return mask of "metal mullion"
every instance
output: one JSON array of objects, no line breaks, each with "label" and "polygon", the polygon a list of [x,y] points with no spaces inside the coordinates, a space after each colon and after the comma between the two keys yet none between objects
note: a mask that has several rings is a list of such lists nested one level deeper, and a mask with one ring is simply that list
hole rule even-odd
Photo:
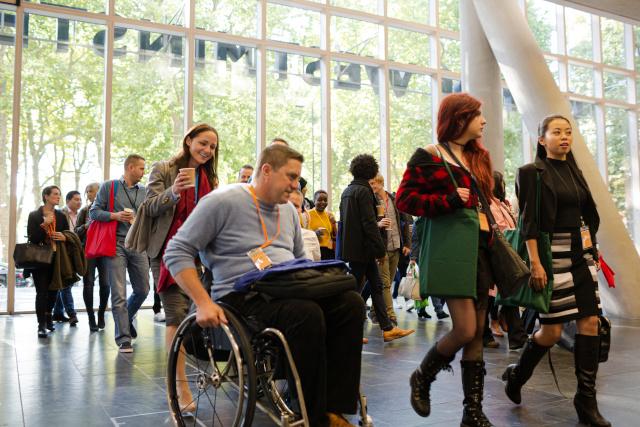
[{"label": "metal mullion", "polygon": [[361,21],[363,21],[375,24],[381,25],[385,25],[385,20],[384,16],[379,15],[347,8],[336,6],[327,6],[327,11],[331,16],[335,16]]},{"label": "metal mullion", "polygon": [[259,4],[260,6],[258,17],[259,23],[259,32],[258,36],[261,40],[258,50],[257,59],[257,81],[256,112],[257,116],[256,125],[257,125],[256,134],[257,139],[256,144],[256,159],[258,159],[261,151],[266,145],[266,109],[267,105],[266,70],[267,52],[265,40],[266,40],[267,4],[267,0],[260,0]]},{"label": "metal mullion", "polygon": [[605,183],[608,187],[608,175],[607,154],[606,150],[607,142],[605,112],[604,104],[602,102],[594,103],[594,110],[596,126],[596,147],[598,168]]},{"label": "metal mullion", "polygon": [[434,35],[438,29],[432,26],[418,23],[417,22],[400,20],[401,19],[386,17],[386,25],[391,27],[408,31],[417,32],[424,34]]},{"label": "metal mullion", "polygon": [[631,231],[632,237],[638,249],[640,246],[640,150],[638,136],[638,111],[627,111],[629,135],[629,146],[631,177],[631,188],[627,189],[627,194],[631,193],[631,206],[627,208],[633,209],[632,213],[633,223],[633,228]]},{"label": "metal mullion", "polygon": [[[112,18],[107,21],[107,37],[105,41],[105,69],[104,92],[104,109],[103,150],[103,176],[105,181],[109,179],[110,175],[111,148],[112,112],[113,73],[113,59],[115,26],[115,22]],[[108,5],[109,16],[113,16],[115,7],[115,0],[109,0]]]},{"label": "metal mullion", "polygon": [[333,195],[331,185],[332,170],[331,166],[332,162],[331,153],[332,138],[331,117],[332,112],[331,97],[331,68],[332,54],[330,50],[330,36],[331,18],[329,14],[324,14],[321,19],[323,26],[321,40],[321,46],[326,53],[322,56],[321,63],[321,124],[322,130],[321,135],[321,183],[323,188],[327,191],[329,204],[331,203]]},{"label": "metal mullion", "polygon": [[83,11],[71,8],[62,8],[58,6],[45,4],[28,2],[23,4],[24,6],[20,8],[26,13],[33,13],[38,15],[65,19],[72,18],[75,20],[91,23],[100,24],[104,24],[109,18],[108,14],[105,14],[93,12]]},{"label": "metal mullion", "polygon": [[434,68],[430,67],[426,67],[414,64],[410,64],[402,63],[394,61],[386,61],[391,69],[396,69],[402,71],[421,74],[425,74],[430,75],[437,74],[438,70]]},{"label": "metal mullion", "polygon": [[303,0],[268,0],[268,3],[273,4],[290,7],[317,12],[325,12],[327,8],[326,4],[322,3],[317,3],[309,1]]},{"label": "metal mullion", "polygon": [[[23,48],[23,33],[25,12],[23,8],[17,8],[15,11],[15,38],[13,95],[11,162],[9,216],[9,229],[8,248],[15,248],[17,240],[17,188],[20,127],[21,101],[22,66]],[[15,311],[15,263],[12,256],[7,253],[8,264],[7,281],[7,312],[12,315]]]},{"label": "metal mullion", "polygon": [[194,100],[194,83],[196,42],[194,33],[195,21],[195,0],[184,0],[188,6],[188,15],[186,43],[186,53],[187,57],[184,78],[184,99],[183,103],[184,113],[184,134],[193,124]]},{"label": "metal mullion", "polygon": [[562,55],[567,55],[566,42],[566,29],[564,12],[564,8],[556,5],[556,34],[557,34],[556,39],[558,53]]},{"label": "metal mullion", "polygon": [[[383,26],[382,43],[383,57],[385,61],[379,69],[378,77],[379,97],[379,112],[380,122],[379,127],[380,135],[379,142],[381,166],[381,172],[385,178],[387,186],[389,189],[391,173],[391,161],[390,157],[391,153],[390,130],[389,79],[389,64],[386,60],[388,59],[388,26]],[[386,1],[383,5],[383,14],[386,18]]]}]

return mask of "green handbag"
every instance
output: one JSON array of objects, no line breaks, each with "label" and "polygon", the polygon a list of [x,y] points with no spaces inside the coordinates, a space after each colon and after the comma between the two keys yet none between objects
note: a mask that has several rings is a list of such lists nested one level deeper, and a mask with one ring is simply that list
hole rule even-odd
[{"label": "green handbag", "polygon": [[[539,257],[542,264],[547,274],[548,281],[546,286],[541,291],[537,291],[528,286],[523,286],[513,295],[507,298],[502,298],[499,293],[496,297],[496,304],[509,306],[524,307],[532,309],[540,313],[548,313],[550,306],[550,302],[553,289],[553,264],[551,248],[551,239],[549,233],[540,231],[537,241]],[[520,232],[522,225],[522,216],[521,214],[518,223],[518,228],[514,230],[505,230],[504,235],[507,240],[527,264],[529,264],[528,252],[526,248],[525,240]],[[536,182],[536,220],[539,225],[540,197],[540,177],[537,173]]]},{"label": "green handbag", "polygon": [[[477,209],[457,209],[452,213],[432,218],[420,217],[416,223],[417,232],[420,237],[420,251],[418,260],[420,289],[420,294],[423,299],[432,296],[447,298],[476,298],[477,264],[479,237],[479,223]],[[445,159],[445,166],[457,189],[457,183]]]}]

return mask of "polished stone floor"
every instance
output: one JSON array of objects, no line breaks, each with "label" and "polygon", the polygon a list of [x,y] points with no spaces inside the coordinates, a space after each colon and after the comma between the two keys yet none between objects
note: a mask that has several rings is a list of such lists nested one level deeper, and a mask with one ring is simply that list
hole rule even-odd
[{"label": "polished stone floor", "polygon": [[[152,310],[142,310],[138,320],[138,339],[134,341],[135,353],[128,355],[120,355],[113,340],[113,324],[109,316],[106,331],[89,334],[84,313],[80,313],[81,323],[76,329],[63,324],[45,341],[36,337],[35,315],[0,316],[0,426],[157,426],[171,425],[164,394],[165,358],[164,348],[164,324],[154,323]],[[363,353],[362,387],[369,399],[369,411],[376,426],[458,426],[461,415],[461,392],[459,362],[454,362],[454,374],[442,372],[432,388],[432,415],[424,420],[413,412],[408,401],[408,377],[430,345],[450,328],[450,322],[433,320],[419,321],[415,315],[402,312],[399,316],[401,325],[414,327],[418,330],[412,337],[387,344],[383,344],[379,330],[370,323],[365,326],[370,340]],[[486,351],[487,371],[485,391],[485,412],[496,426],[577,426],[578,422],[571,400],[575,387],[572,355],[556,347],[551,353],[563,396],[558,392],[546,360],[541,363],[523,392],[523,405],[514,405],[505,398],[499,377],[505,366],[517,358],[518,353],[506,350],[506,341],[501,339],[501,348]],[[602,413],[616,426],[640,426],[640,356],[640,322],[614,320],[611,355],[609,361],[601,366],[599,378],[599,402]],[[264,416],[258,416],[254,425],[270,425]]]}]

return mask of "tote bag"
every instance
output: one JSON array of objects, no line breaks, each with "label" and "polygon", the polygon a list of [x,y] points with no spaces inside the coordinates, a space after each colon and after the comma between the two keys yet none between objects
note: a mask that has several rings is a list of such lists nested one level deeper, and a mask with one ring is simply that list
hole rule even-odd
[{"label": "tote bag", "polygon": [[[455,209],[452,213],[432,218],[420,217],[416,223],[417,231],[420,238],[420,252],[418,261],[421,298],[425,300],[428,296],[466,298],[476,298],[477,266],[479,235],[479,221],[476,209]],[[446,160],[443,159],[445,167],[457,190],[458,186]]]},{"label": "tote bag", "polygon": [[[508,297],[503,298],[499,293],[496,298],[496,304],[510,306],[530,308],[540,313],[548,313],[550,306],[551,297],[553,290],[553,263],[551,249],[551,245],[549,233],[544,232],[540,232],[537,240],[538,252],[542,265],[546,271],[548,280],[546,285],[541,291],[537,291],[529,286],[523,286],[514,294]],[[514,230],[505,230],[504,235],[511,245],[528,265],[529,263],[528,252],[526,248],[525,240],[520,232],[522,225],[522,216],[521,214],[518,223],[518,228]],[[539,225],[540,197],[540,177],[537,173],[536,182],[536,221]]]},{"label": "tote bag", "polygon": [[[87,231],[87,235],[85,249],[85,255],[87,259],[102,257],[112,257],[116,255],[116,233],[118,221],[112,220],[108,222],[96,221],[92,221]],[[117,185],[115,179],[111,184],[109,203],[109,212],[113,212],[114,206],[114,198],[117,191]]]}]

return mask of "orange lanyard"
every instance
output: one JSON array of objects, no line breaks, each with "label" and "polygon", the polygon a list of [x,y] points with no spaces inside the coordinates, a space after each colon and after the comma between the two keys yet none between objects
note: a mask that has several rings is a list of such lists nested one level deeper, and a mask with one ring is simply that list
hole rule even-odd
[{"label": "orange lanyard", "polygon": [[259,248],[263,249],[271,245],[275,239],[279,236],[280,232],[280,214],[279,207],[276,206],[277,212],[277,229],[276,233],[273,238],[269,239],[267,228],[260,211],[260,207],[255,192],[255,190],[251,184],[248,187],[253,199],[261,225],[265,241]]}]

